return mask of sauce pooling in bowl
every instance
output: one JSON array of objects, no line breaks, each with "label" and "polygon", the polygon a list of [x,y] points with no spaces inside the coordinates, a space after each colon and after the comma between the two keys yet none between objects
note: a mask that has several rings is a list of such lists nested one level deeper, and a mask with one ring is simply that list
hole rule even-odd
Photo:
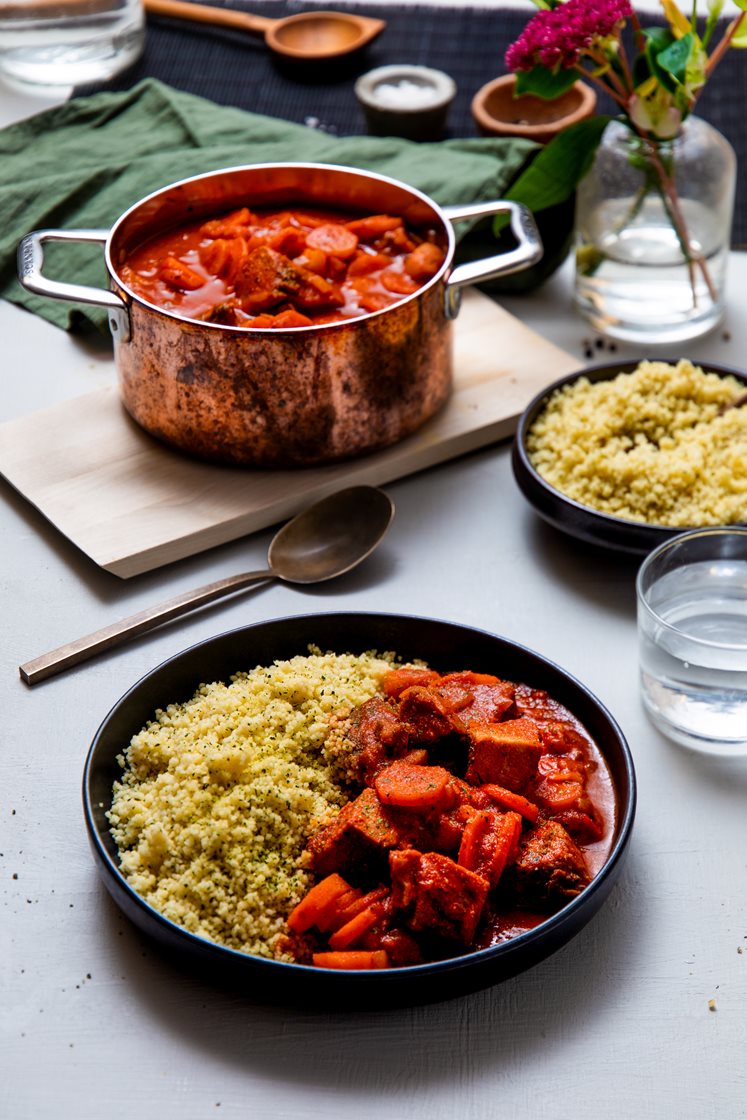
[{"label": "sauce pooling in bowl", "polygon": [[235,327],[283,329],[344,321],[384,309],[412,295],[437,274],[446,257],[435,230],[414,231],[398,216],[383,214],[354,217],[342,211],[309,207],[251,210],[245,207],[219,217],[186,225],[151,239],[132,253],[121,270],[122,281],[138,296],[181,317]]}]

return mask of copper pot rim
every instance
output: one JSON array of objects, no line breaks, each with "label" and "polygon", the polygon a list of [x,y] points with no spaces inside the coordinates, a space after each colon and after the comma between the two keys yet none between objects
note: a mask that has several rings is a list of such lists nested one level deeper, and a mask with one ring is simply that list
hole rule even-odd
[{"label": "copper pot rim", "polygon": [[[266,338],[311,335],[344,329],[384,317],[412,302],[417,302],[432,288],[442,283],[452,264],[456,242],[453,227],[438,204],[422,191],[390,176],[346,165],[292,161],[252,164],[240,164],[200,173],[166,184],[140,199],[123,212],[110,229],[104,248],[106,266],[119,291],[125,293],[130,303],[180,325],[240,337],[262,337]],[[445,261],[437,273],[413,293],[402,298],[382,309],[330,323],[322,323],[299,327],[261,328],[213,323],[179,314],[147,300],[133,290],[122,278],[113,260],[112,248],[117,235],[142,208],[173,191],[194,183],[218,179],[227,175],[258,171],[270,171],[276,169],[315,170],[359,177],[400,189],[427,206],[440,223],[447,242]]]}]

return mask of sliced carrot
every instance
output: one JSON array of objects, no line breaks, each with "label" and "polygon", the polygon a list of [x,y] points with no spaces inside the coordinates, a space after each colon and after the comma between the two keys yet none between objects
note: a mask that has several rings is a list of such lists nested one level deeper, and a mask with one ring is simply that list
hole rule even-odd
[{"label": "sliced carrot", "polygon": [[445,255],[442,249],[436,245],[429,242],[423,242],[414,249],[405,260],[405,270],[413,279],[422,282],[434,276],[445,260]]},{"label": "sliced carrot", "polygon": [[359,250],[356,256],[350,263],[348,267],[348,276],[367,275],[381,270],[390,264],[391,258],[384,254],[378,252]]},{"label": "sliced carrot", "polygon": [[248,228],[254,219],[248,208],[242,208],[220,218],[211,220],[203,224],[199,231],[209,237],[229,237],[238,236],[247,232]]},{"label": "sliced carrot", "polygon": [[365,894],[357,893],[357,897],[347,902],[342,898],[336,910],[335,921],[339,920],[337,928],[346,923],[359,913],[381,902],[390,894],[389,887],[381,886]]},{"label": "sliced carrot", "polygon": [[277,328],[287,328],[308,326],[312,325],[312,319],[293,309],[288,309],[278,313],[274,317],[274,326]]},{"label": "sliced carrot", "polygon": [[320,250],[307,245],[302,255],[297,259],[296,263],[304,265],[310,271],[320,275],[324,275],[326,271],[327,261],[327,254]]},{"label": "sliced carrot", "polygon": [[294,932],[304,932],[325,919],[327,911],[333,908],[336,901],[352,888],[338,873],[333,873],[313,886],[292,911],[287,920],[288,927]]},{"label": "sliced carrot", "polygon": [[380,969],[389,967],[389,959],[385,950],[349,950],[347,951],[334,951],[313,953],[312,959],[315,966],[334,969],[353,970]]},{"label": "sliced carrot", "polygon": [[207,282],[206,278],[198,273],[176,257],[166,256],[161,263],[158,270],[159,277],[171,287],[177,290],[190,291],[199,289]]},{"label": "sliced carrot", "polygon": [[307,235],[306,242],[311,247],[319,249],[328,254],[344,259],[352,258],[356,254],[358,247],[358,237],[355,232],[345,225],[330,223],[318,226]]},{"label": "sliced carrot", "polygon": [[402,218],[386,215],[374,215],[352,220],[346,223],[347,229],[353,232],[360,240],[368,242],[375,240],[387,232],[403,226]]},{"label": "sliced carrot", "polygon": [[334,899],[325,909],[320,919],[321,924],[317,923],[317,927],[322,932],[327,932],[335,930],[345,923],[348,919],[347,909],[361,899],[362,891],[357,888],[350,888],[348,891]]},{"label": "sliced carrot", "polygon": [[329,945],[332,950],[342,950],[350,948],[378,922],[381,916],[381,907],[372,906],[363,910],[334,932],[329,938]]},{"label": "sliced carrot", "polygon": [[526,798],[516,792],[508,790],[501,786],[494,784],[485,784],[479,787],[491,800],[509,809],[516,811],[532,823],[536,823],[539,813],[538,807]]},{"label": "sliced carrot", "polygon": [[490,815],[486,812],[475,811],[468,820],[463,831],[457,859],[458,864],[470,870],[476,870],[480,862],[481,847],[490,823]]},{"label": "sliced carrot", "polygon": [[419,284],[410,277],[405,274],[390,269],[382,273],[381,278],[381,283],[386,290],[396,294],[407,295],[414,293],[418,290]]},{"label": "sliced carrot", "polygon": [[433,670],[418,667],[404,666],[403,667],[391,670],[384,676],[381,686],[386,696],[396,698],[407,688],[417,685],[426,685],[439,680],[439,675]]},{"label": "sliced carrot", "polygon": [[454,803],[455,799],[451,773],[442,766],[422,766],[403,761],[397,761],[386,767],[378,773],[374,781],[374,787],[380,801],[386,805],[414,811],[429,811],[450,808]]}]

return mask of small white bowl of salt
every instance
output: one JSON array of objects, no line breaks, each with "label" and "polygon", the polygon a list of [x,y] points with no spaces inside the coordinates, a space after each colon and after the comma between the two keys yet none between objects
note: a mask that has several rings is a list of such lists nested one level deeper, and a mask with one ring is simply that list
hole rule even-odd
[{"label": "small white bowl of salt", "polygon": [[376,68],[361,76],[355,83],[355,93],[364,115],[369,132],[374,135],[388,135],[404,137],[415,140],[437,140],[444,134],[449,107],[456,93],[456,84],[449,75],[441,71],[417,65],[395,64]]}]

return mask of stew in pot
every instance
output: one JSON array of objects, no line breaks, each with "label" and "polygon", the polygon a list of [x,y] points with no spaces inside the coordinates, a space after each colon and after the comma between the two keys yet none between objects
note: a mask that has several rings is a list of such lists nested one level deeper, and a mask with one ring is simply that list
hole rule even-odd
[{"label": "stew in pot", "polygon": [[340,211],[307,207],[277,210],[243,208],[213,219],[188,225],[151,239],[132,253],[121,270],[122,279],[137,295],[155,305],[183,317],[237,327],[262,328],[290,328],[342,321],[383,309],[416,292],[439,271],[446,257],[435,230],[415,231],[407,227],[401,217],[382,214],[355,217]]}]

